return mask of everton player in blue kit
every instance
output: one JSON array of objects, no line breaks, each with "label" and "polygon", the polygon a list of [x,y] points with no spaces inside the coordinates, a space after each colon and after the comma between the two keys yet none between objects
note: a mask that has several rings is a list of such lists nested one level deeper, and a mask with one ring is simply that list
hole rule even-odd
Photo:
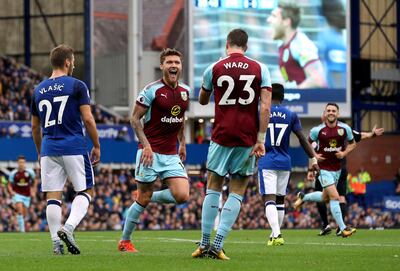
[{"label": "everton player in blue kit", "polygon": [[[318,191],[303,195],[300,191],[294,207],[299,210],[305,201],[313,201],[320,202],[324,201],[329,202],[331,212],[341,231],[342,237],[350,237],[356,230],[346,226],[343,220],[339,202],[340,198],[336,187],[338,182],[341,171],[341,160],[347,156],[356,146],[351,128],[346,124],[338,121],[339,111],[339,106],[335,103],[328,103],[325,108],[325,123],[311,129],[310,134],[310,142],[316,142],[318,146],[318,163],[321,169],[318,179],[323,188],[323,192]],[[346,140],[348,143],[346,147]]]},{"label": "everton player in blue kit", "polygon": [[[189,196],[189,186],[187,174],[182,163],[186,157],[186,150],[184,128],[185,112],[188,108],[190,88],[178,81],[182,70],[182,54],[177,50],[167,48],[160,53],[160,67],[163,75],[162,79],[149,84],[140,92],[135,105],[131,119],[131,123],[139,140],[139,147],[136,157],[136,163],[135,178],[138,184],[138,197],[128,210],[121,239],[118,244],[118,251],[137,253],[137,251],[131,241],[131,236],[139,221],[140,216],[150,201],[162,203],[185,203]],[[165,182],[169,188],[164,190],[153,192],[154,183],[158,178]],[[144,127],[140,121],[144,117]],[[177,151],[177,141],[179,141],[179,147]]]},{"label": "everton player in blue kit", "polygon": [[300,121],[296,113],[292,112],[285,107],[281,105],[284,98],[284,87],[280,84],[272,84],[272,104],[265,145],[266,155],[260,158],[258,166],[259,168],[259,190],[265,204],[265,213],[272,230],[272,233],[267,245],[283,245],[284,243],[280,230],[283,220],[285,212],[284,205],[284,199],[286,194],[286,190],[290,175],[291,167],[291,158],[289,154],[290,136],[291,132],[295,133],[301,145],[309,157],[313,171],[319,172],[316,155],[314,151],[303,134]]},{"label": "everton player in blue kit", "polygon": [[[71,77],[74,67],[74,53],[71,47],[64,45],[59,45],[50,52],[50,59],[53,71],[51,77],[43,81],[35,88],[31,105],[32,117],[32,134],[41,165],[42,191],[46,193],[47,202],[46,215],[55,254],[63,254],[64,252],[60,239],[66,244],[69,252],[73,254],[80,254],[80,250],[75,241],[73,234],[74,230],[86,214],[90,202],[93,195],[94,178],[92,165],[98,164],[100,157],[100,145],[95,122],[91,112],[89,92],[87,86],[81,81]],[[62,192],[68,177],[77,193],[72,203],[70,214],[64,225],[61,228],[62,212],[61,207]],[[82,120],[93,144],[93,148],[89,157],[83,129]]]}]

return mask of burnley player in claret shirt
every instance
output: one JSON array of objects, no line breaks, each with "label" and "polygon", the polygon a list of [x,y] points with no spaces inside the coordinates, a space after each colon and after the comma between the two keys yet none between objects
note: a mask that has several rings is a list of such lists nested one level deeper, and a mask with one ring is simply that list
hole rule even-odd
[{"label": "burnley player in claret shirt", "polygon": [[[271,88],[270,75],[266,65],[244,55],[247,49],[248,34],[242,29],[234,29],[228,34],[226,44],[226,57],[210,65],[204,72],[203,83],[198,102],[203,105],[208,104],[211,94],[214,93],[215,99],[215,120],[207,160],[207,168],[209,172],[209,176],[206,194],[202,208],[202,236],[200,245],[192,254],[193,258],[203,257],[207,254],[217,259],[224,260],[229,260],[223,250],[223,243],[231,229],[241,209],[241,203],[250,177],[255,173],[255,160],[265,154],[265,137],[268,124],[271,100]],[[222,209],[221,218],[213,244],[210,241],[211,230],[218,212],[218,205],[224,179],[228,173],[231,177],[229,188],[229,196]]]},{"label": "burnley player in claret shirt", "polygon": [[350,237],[356,230],[346,226],[343,220],[339,202],[339,195],[336,187],[338,182],[341,171],[341,160],[349,154],[356,146],[351,128],[347,124],[338,121],[339,111],[339,106],[335,103],[328,103],[325,108],[325,122],[318,126],[311,129],[310,134],[310,142],[316,142],[318,146],[317,152],[318,156],[318,164],[320,168],[320,173],[318,180],[323,188],[323,192],[317,191],[304,195],[300,191],[294,204],[295,209],[300,209],[302,205],[305,201],[323,202],[326,198],[329,202],[331,212],[341,231],[342,237]]}]

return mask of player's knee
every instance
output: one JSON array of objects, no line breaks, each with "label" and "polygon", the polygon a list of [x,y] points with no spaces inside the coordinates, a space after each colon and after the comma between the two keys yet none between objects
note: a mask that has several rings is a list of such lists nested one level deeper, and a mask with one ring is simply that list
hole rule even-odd
[{"label": "player's knee", "polygon": [[151,191],[141,192],[138,191],[137,199],[137,202],[141,203],[140,204],[140,205],[145,206],[147,206],[151,200],[152,193]]},{"label": "player's knee", "polygon": [[276,198],[276,204],[281,205],[279,204],[284,204],[285,196],[283,196],[277,195]]},{"label": "player's knee", "polygon": [[329,198],[330,201],[335,200],[335,201],[339,201],[340,198],[339,195],[330,195]]},{"label": "player's knee", "polygon": [[181,204],[187,202],[189,199],[189,193],[180,193],[175,196],[174,197],[177,203],[177,204]]},{"label": "player's knee", "polygon": [[264,201],[264,202],[271,201],[275,201],[275,203],[277,198],[276,195],[272,194],[266,194],[262,196],[262,197]]}]

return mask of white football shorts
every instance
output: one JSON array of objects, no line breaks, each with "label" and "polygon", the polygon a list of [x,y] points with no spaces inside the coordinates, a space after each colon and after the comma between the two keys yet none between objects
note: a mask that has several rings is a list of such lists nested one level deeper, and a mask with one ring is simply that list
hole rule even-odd
[{"label": "white football shorts", "polygon": [[53,156],[45,156],[40,158],[41,168],[41,176],[42,182],[41,186],[43,192],[59,191],[63,191],[67,178],[69,179],[73,186],[75,191],[78,192],[94,187],[94,177],[93,168],[88,155],[75,155]]},{"label": "white football shorts", "polygon": [[290,171],[275,170],[261,169],[263,170],[259,170],[259,191],[261,195],[271,194],[275,195],[284,196],[286,195],[286,191],[289,180],[290,175]]}]

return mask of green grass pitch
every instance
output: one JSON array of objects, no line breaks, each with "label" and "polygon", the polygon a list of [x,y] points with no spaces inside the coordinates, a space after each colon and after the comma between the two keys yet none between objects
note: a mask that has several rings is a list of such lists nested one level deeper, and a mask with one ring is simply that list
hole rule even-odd
[{"label": "green grass pitch", "polygon": [[332,235],[321,237],[317,236],[318,230],[283,230],[286,245],[279,247],[266,247],[266,238],[270,231],[256,230],[231,231],[225,245],[226,255],[230,257],[230,261],[222,261],[210,259],[192,259],[190,255],[196,247],[195,243],[200,237],[200,231],[139,231],[135,233],[134,242],[140,252],[136,254],[121,253],[117,251],[117,244],[121,232],[76,232],[76,239],[81,249],[81,255],[52,256],[52,245],[48,233],[0,233],[0,270],[4,271],[19,270],[38,270],[42,271],[51,270],[63,271],[106,270],[122,270],[142,271],[149,270],[164,271],[186,270],[190,271],[225,270],[231,271],[292,270],[372,270],[376,271],[391,270],[400,270],[400,230],[385,230],[381,231],[359,230],[353,237],[345,239]]}]

